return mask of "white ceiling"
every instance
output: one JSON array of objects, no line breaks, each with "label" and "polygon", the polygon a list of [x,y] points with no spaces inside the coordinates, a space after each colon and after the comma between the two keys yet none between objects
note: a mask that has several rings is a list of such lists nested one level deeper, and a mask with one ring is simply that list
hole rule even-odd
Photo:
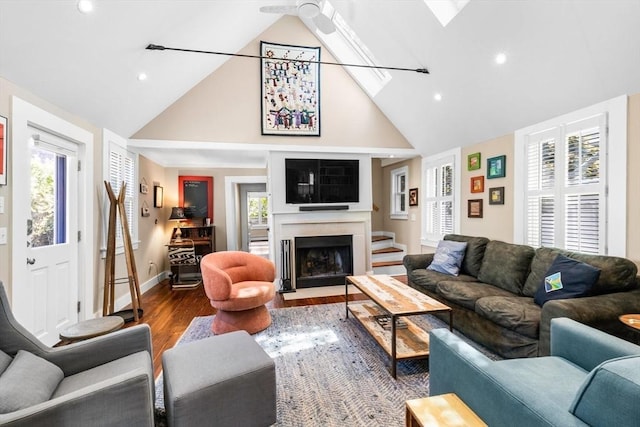
[{"label": "white ceiling", "polygon": [[[393,79],[373,100],[420,154],[426,155],[499,137],[520,128],[623,94],[640,93],[640,0],[473,0],[444,28],[421,0],[335,0],[331,2],[383,65],[413,68],[427,67],[432,74],[392,72]],[[93,123],[128,138],[223,63],[228,57],[209,55],[180,56],[144,50],[149,43],[185,48],[236,53],[280,17],[258,12],[261,5],[287,3],[291,0],[95,0],[95,9],[89,16],[78,13],[74,0],[0,0],[0,75],[52,103]],[[215,157],[242,165],[245,157],[251,166],[261,163],[268,147],[250,153],[246,148],[216,144],[185,150],[183,160],[176,157],[176,143],[168,142],[164,145],[142,146],[138,149],[152,160],[190,165],[198,159]],[[494,56],[501,51],[509,56],[504,66],[495,65]],[[150,78],[140,83],[136,77],[143,70]],[[202,150],[218,150],[217,156],[204,156]],[[444,97],[439,103],[432,98],[437,91]]]}]

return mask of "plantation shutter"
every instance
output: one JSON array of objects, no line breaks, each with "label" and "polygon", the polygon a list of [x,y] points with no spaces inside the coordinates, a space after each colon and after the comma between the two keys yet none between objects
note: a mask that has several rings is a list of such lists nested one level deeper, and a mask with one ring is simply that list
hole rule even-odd
[{"label": "plantation shutter", "polygon": [[448,159],[441,163],[428,167],[425,172],[425,234],[427,239],[435,241],[440,239],[446,234],[454,232],[454,174],[453,159]]},{"label": "plantation shutter", "polygon": [[603,131],[606,127],[604,114],[591,118],[567,125],[565,136],[566,167],[564,195],[565,199],[565,236],[564,247],[569,250],[595,254],[604,253],[604,215],[605,187],[604,183],[601,158],[601,140]]},{"label": "plantation shutter", "polygon": [[[137,190],[135,182],[135,163],[132,154],[128,152],[124,149],[114,144],[111,144],[109,154],[109,172],[108,170],[109,181],[114,192],[118,196],[123,182],[126,182],[126,190],[124,204],[130,235],[134,236],[133,230],[134,218],[134,195]],[[122,229],[119,216],[117,216],[116,237],[116,246],[123,246],[123,240]]]},{"label": "plantation shutter", "polygon": [[606,115],[600,115],[530,135],[525,145],[527,174],[526,178],[525,243],[532,246],[555,246],[570,250],[596,254],[605,252],[604,241],[604,206],[606,195],[601,148],[602,130],[606,128]]}]

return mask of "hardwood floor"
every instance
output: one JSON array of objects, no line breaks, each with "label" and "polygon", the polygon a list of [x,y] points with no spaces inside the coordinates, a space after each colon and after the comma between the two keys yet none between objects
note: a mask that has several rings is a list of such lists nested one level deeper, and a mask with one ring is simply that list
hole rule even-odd
[{"label": "hardwood floor", "polygon": [[[201,286],[195,289],[187,290],[172,290],[167,279],[142,295],[141,301],[144,312],[140,320],[126,323],[125,328],[144,323],[150,326],[152,335],[154,374],[158,375],[162,369],[161,355],[165,350],[173,347],[195,316],[206,316],[215,314],[215,310],[210,304]],[[271,308],[276,308],[344,302],[344,296],[311,298],[285,301],[282,294],[276,293],[275,297],[266,307]],[[350,295],[350,300],[365,299],[363,295]],[[395,276],[400,280],[406,282],[406,276]]]}]

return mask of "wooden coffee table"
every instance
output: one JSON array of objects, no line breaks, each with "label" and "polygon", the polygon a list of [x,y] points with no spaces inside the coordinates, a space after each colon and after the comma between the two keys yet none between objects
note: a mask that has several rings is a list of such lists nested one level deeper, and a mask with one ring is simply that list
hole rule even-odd
[{"label": "wooden coffee table", "polygon": [[[452,329],[452,311],[450,307],[418,291],[387,275],[363,275],[361,276],[347,276],[345,281],[346,313],[348,319],[350,311],[378,343],[391,357],[391,376],[396,378],[398,360],[427,358],[429,354],[429,333],[408,320],[407,316],[429,314],[439,312],[449,312],[449,328]],[[348,284],[353,284],[372,300],[371,302],[349,304],[348,297]]]},{"label": "wooden coffee table", "polygon": [[456,394],[451,393],[440,395],[406,401],[406,427],[428,427],[426,426],[453,427],[459,426],[472,427],[485,427],[487,426]]}]

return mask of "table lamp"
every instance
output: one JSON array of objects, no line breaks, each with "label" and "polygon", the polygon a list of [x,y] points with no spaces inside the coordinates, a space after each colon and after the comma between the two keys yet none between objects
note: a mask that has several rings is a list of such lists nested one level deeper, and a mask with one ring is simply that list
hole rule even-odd
[{"label": "table lamp", "polygon": [[186,219],[185,212],[184,214],[184,209],[181,207],[172,207],[171,215],[170,216],[169,220],[173,220],[177,221],[177,228],[174,241],[177,242],[181,242],[181,238],[180,221]]}]

